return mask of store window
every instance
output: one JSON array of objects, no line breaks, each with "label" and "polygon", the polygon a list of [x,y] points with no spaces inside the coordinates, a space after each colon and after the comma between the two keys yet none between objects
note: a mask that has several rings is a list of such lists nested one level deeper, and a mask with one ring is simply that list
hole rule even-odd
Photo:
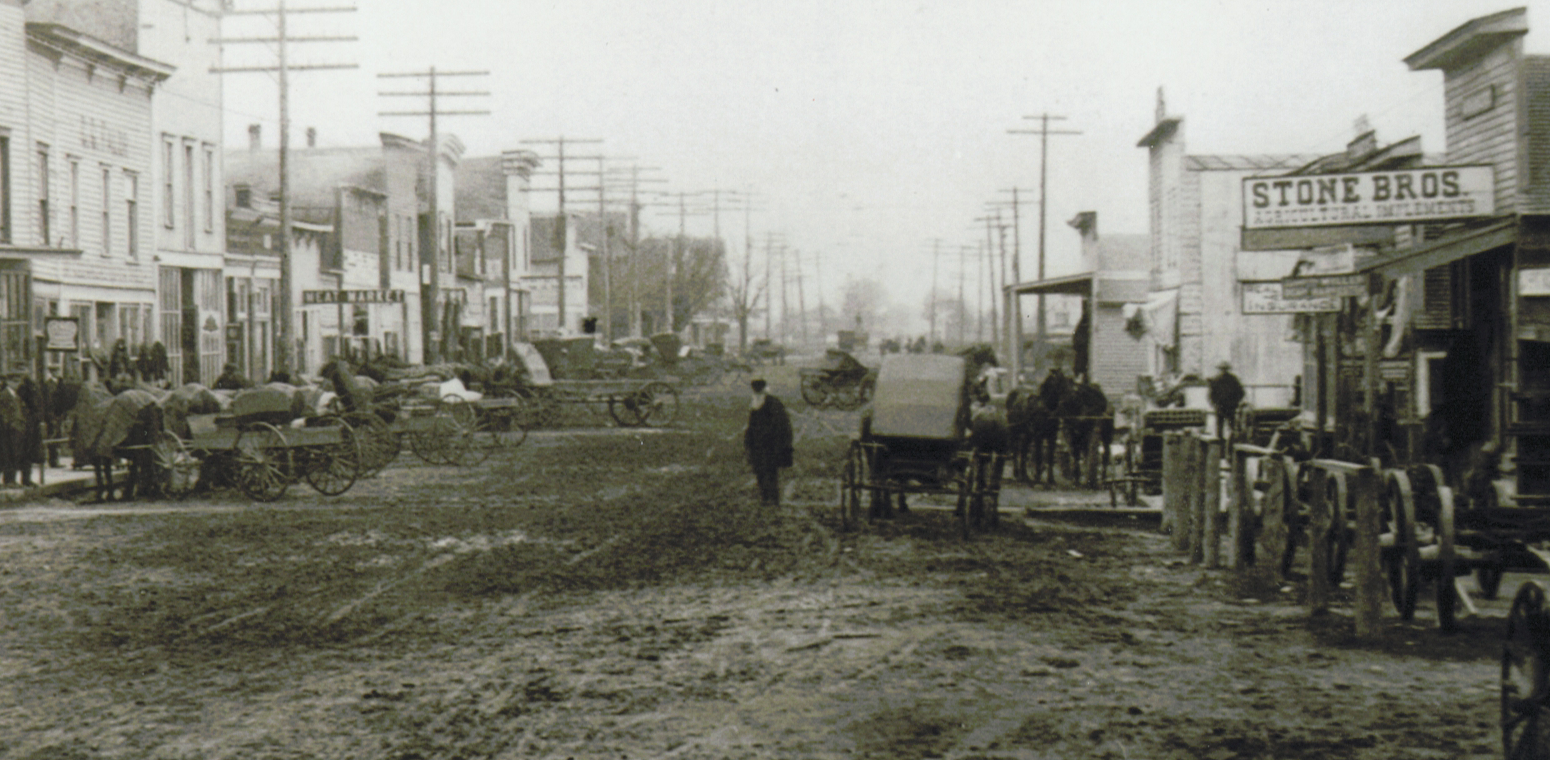
[{"label": "store window", "polygon": [[80,219],[79,215],[80,171],[80,163],[78,159],[72,157],[69,162],[68,213],[68,220],[69,248],[80,248]]},{"label": "store window", "polygon": [[110,254],[112,250],[111,219],[112,193],[112,169],[104,166],[101,171],[101,208],[100,213],[102,254],[105,256]]},{"label": "store window", "polygon": [[175,201],[174,186],[176,146],[172,136],[163,136],[162,176],[164,180],[163,193],[163,225],[169,229],[175,226]]},{"label": "store window", "polygon": [[138,225],[138,174],[126,171],[124,177],[125,182],[124,186],[126,219],[126,245],[129,258],[134,259],[138,257],[139,230]]},{"label": "store window", "polygon": [[38,147],[37,163],[38,167],[38,219],[40,243],[47,248],[51,243],[50,183],[49,146],[40,143]]}]

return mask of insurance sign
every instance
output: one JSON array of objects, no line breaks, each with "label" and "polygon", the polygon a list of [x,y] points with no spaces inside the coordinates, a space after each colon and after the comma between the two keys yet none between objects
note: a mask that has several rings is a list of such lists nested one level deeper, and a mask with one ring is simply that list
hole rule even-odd
[{"label": "insurance sign", "polygon": [[1302,297],[1288,296],[1284,291],[1282,282],[1275,281],[1241,282],[1242,294],[1241,308],[1243,314],[1287,314],[1329,312],[1338,311],[1341,307],[1341,300],[1337,297]]},{"label": "insurance sign", "polygon": [[1448,166],[1390,171],[1321,175],[1244,178],[1243,183],[1244,228],[1253,229],[1364,225],[1390,225],[1494,215],[1494,171],[1492,166]]}]

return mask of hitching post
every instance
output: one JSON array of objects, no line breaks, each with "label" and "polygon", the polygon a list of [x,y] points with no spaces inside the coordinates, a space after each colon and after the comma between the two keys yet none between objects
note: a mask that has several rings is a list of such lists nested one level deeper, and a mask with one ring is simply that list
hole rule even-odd
[{"label": "hitching post", "polygon": [[1328,485],[1333,474],[1319,466],[1313,470],[1309,509],[1310,513],[1308,525],[1309,567],[1307,602],[1311,616],[1327,615],[1329,608],[1331,555],[1327,538],[1331,529],[1331,505],[1328,496]]},{"label": "hitching post", "polygon": [[1202,477],[1202,492],[1204,528],[1203,532],[1205,565],[1209,568],[1220,568],[1220,536],[1221,458],[1224,441],[1218,437],[1203,441],[1204,462]]},{"label": "hitching post", "polygon": [[1356,471],[1349,480],[1354,492],[1356,519],[1356,531],[1351,553],[1355,585],[1355,633],[1358,638],[1371,640],[1382,634],[1381,608],[1384,603],[1385,586],[1380,559],[1381,510],[1378,499],[1379,485],[1377,472],[1372,467],[1363,467]]}]

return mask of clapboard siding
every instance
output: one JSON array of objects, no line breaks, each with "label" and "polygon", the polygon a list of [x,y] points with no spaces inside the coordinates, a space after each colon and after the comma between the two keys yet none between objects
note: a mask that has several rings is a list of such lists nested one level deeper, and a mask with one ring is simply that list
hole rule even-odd
[{"label": "clapboard siding", "polygon": [[[38,260],[33,267],[38,277],[80,287],[145,290],[144,302],[155,283],[152,266],[129,258],[125,172],[134,172],[140,176],[138,216],[140,259],[150,259],[144,232],[151,221],[146,178],[150,176],[151,87],[142,80],[122,77],[107,66],[94,67],[34,43],[29,45],[27,60],[32,99],[31,110],[32,139],[25,152],[28,179],[13,188],[18,207],[28,210],[29,238],[40,243],[36,146],[41,142],[49,145],[51,237],[83,252],[78,258]],[[79,166],[76,200],[78,219],[78,239],[70,241],[71,162]],[[110,251],[103,247],[103,170],[107,169],[110,181],[107,203]]]},{"label": "clapboard siding", "polygon": [[[1516,212],[1519,175],[1518,158],[1519,146],[1520,82],[1518,62],[1521,52],[1521,41],[1514,41],[1497,47],[1471,64],[1445,73],[1445,118],[1448,143],[1447,161],[1454,164],[1492,164],[1495,168],[1497,212],[1502,213]],[[1464,101],[1487,87],[1494,87],[1494,104],[1490,110],[1465,118]]]},{"label": "clapboard siding", "polygon": [[1525,119],[1525,164],[1522,170],[1523,178],[1522,200],[1520,206],[1522,213],[1537,214],[1550,213],[1550,57],[1530,56],[1524,59],[1524,74],[1523,78]]},{"label": "clapboard siding", "polygon": [[1126,332],[1122,306],[1102,306],[1097,309],[1093,325],[1091,352],[1092,379],[1100,384],[1108,397],[1117,401],[1120,395],[1134,391],[1137,376],[1149,373],[1148,362],[1152,346],[1150,338],[1144,335],[1139,339]]},{"label": "clapboard siding", "polygon": [[21,243],[30,242],[26,208],[17,196],[18,184],[28,180],[26,156],[30,155],[26,104],[28,99],[24,34],[25,16],[20,4],[10,0],[0,0],[0,133],[9,139],[10,180],[12,187],[12,202],[9,214],[10,240],[0,242]]}]

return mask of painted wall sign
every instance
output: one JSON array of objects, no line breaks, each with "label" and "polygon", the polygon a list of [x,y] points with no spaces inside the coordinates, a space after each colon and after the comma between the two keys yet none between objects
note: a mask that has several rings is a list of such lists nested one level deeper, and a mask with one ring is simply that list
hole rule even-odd
[{"label": "painted wall sign", "polygon": [[1279,177],[1251,177],[1243,179],[1244,228],[1249,229],[1352,225],[1390,225],[1432,220],[1494,215],[1495,211],[1494,167],[1490,166],[1452,166],[1379,172]]},{"label": "painted wall sign", "polygon": [[1550,296],[1550,268],[1526,268],[1518,270],[1518,292],[1520,296]]},{"label": "painted wall sign", "polygon": [[1333,298],[1360,296],[1366,292],[1367,276],[1362,274],[1345,274],[1308,277],[1287,278],[1280,281],[1283,296],[1290,299]]},{"label": "painted wall sign", "polygon": [[302,290],[302,305],[341,304],[400,303],[405,302],[405,294],[403,290]]},{"label": "painted wall sign", "polygon": [[1340,299],[1335,297],[1301,298],[1287,298],[1283,291],[1283,284],[1278,281],[1242,282],[1241,312],[1245,314],[1275,314],[1329,312],[1338,311],[1341,306]]}]

